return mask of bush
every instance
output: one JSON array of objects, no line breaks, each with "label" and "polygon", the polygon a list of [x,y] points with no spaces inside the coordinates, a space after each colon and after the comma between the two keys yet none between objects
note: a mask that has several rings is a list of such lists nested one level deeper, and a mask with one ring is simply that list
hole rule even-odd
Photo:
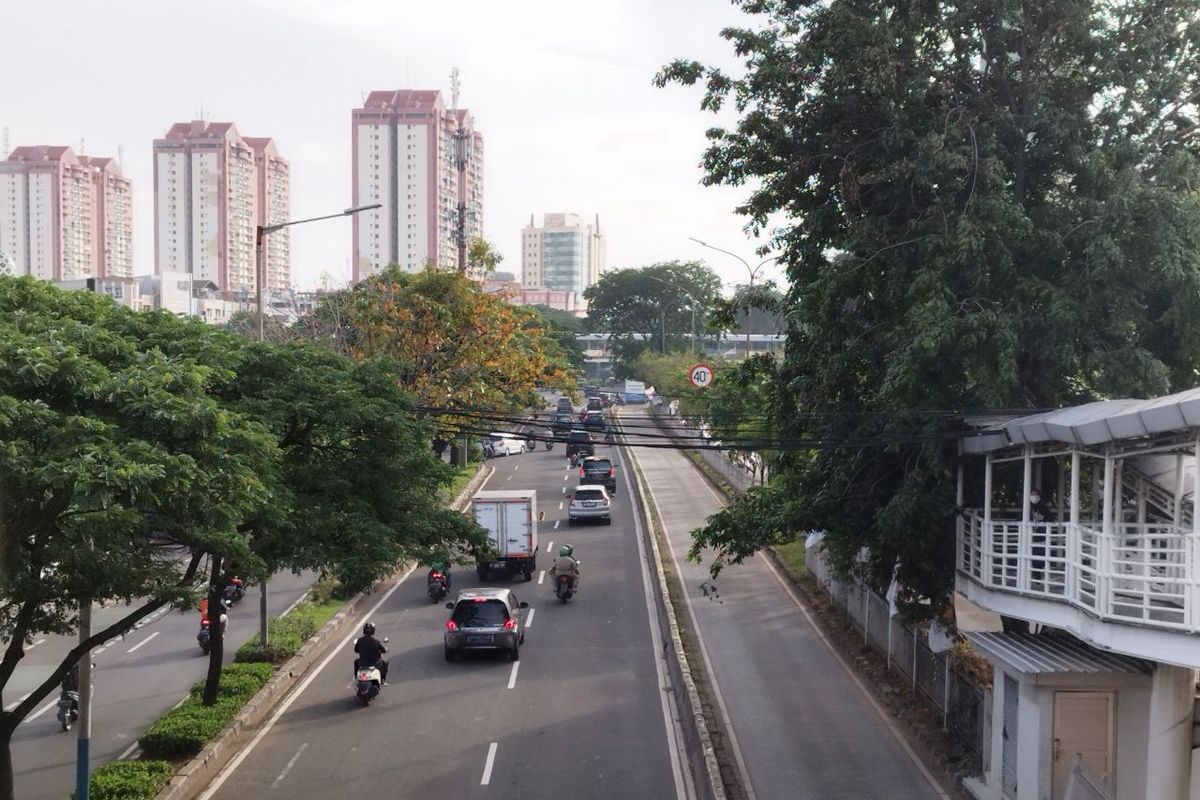
[{"label": "bush", "polygon": [[217,704],[207,707],[202,704],[203,681],[196,683],[183,703],[160,718],[139,740],[143,753],[150,758],[180,759],[194,756],[233,719],[246,703],[267,681],[274,672],[270,664],[242,663],[223,667]]},{"label": "bush", "polygon": [[257,662],[280,663],[295,655],[301,645],[317,631],[319,626],[310,611],[314,607],[310,604],[303,604],[287,617],[273,619],[268,622],[268,635],[269,645],[265,648],[261,647],[257,636],[239,647],[235,655],[235,663],[253,663]]},{"label": "bush", "polygon": [[93,800],[152,800],[162,788],[167,785],[174,773],[174,769],[170,763],[160,760],[137,760],[133,761],[116,761],[97,768],[92,774],[89,781],[89,797]]}]

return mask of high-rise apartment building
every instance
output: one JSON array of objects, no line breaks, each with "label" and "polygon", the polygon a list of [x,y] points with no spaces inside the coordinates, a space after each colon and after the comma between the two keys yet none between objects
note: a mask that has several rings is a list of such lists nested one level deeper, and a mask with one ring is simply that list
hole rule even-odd
[{"label": "high-rise apartment building", "polygon": [[77,156],[69,146],[25,146],[16,148],[5,161],[0,161],[0,270],[55,281],[73,280],[90,277],[129,277],[132,273],[132,219],[131,186],[114,159]]},{"label": "high-rise apartment building", "polygon": [[[255,236],[257,225],[285,219],[290,212],[289,168],[270,139],[243,139],[233,123],[215,123],[197,120],[173,125],[164,138],[154,141],[156,273],[181,272],[190,274],[193,280],[211,282],[224,292],[248,292],[256,289]],[[290,243],[285,230],[270,236],[267,257],[270,264],[264,288],[286,288],[290,282]]]},{"label": "high-rise apartment building", "polygon": [[[466,240],[481,237],[483,226],[483,140],[467,110],[447,110],[440,91],[371,91],[363,106],[352,111],[352,205],[383,204],[378,211],[356,215],[353,220],[353,275],[355,282],[393,263],[408,271],[418,271],[429,263],[451,269],[457,264],[457,222],[460,188],[466,203]],[[461,188],[456,157],[459,130],[464,146],[465,171]]]},{"label": "high-rise apartment building", "polygon": [[598,281],[605,268],[605,243],[597,215],[592,223],[584,223],[579,215],[571,213],[550,213],[544,215],[542,226],[536,226],[532,214],[529,225],[522,231],[522,282],[527,287],[576,292],[581,297],[584,290]]}]

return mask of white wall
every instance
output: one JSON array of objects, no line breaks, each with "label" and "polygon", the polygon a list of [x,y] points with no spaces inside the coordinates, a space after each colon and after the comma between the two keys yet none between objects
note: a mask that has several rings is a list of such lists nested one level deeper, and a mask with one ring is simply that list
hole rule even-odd
[{"label": "white wall", "polygon": [[435,128],[422,124],[398,125],[397,146],[399,259],[400,265],[408,272],[419,271],[431,256],[428,240],[431,225],[437,225],[437,219],[428,203],[430,158],[435,157],[430,140]]},{"label": "white wall", "polygon": [[29,176],[29,199],[28,203],[29,215],[29,274],[44,280],[54,280],[54,238],[53,234],[55,193],[54,188],[54,177],[47,173],[36,173]]},{"label": "white wall", "polygon": [[26,182],[24,174],[2,173],[0,177],[0,252],[5,253],[11,263],[12,275],[28,275],[28,244],[27,239]]},{"label": "white wall", "polygon": [[220,230],[220,176],[218,171],[219,159],[216,151],[206,152],[196,150],[191,153],[190,174],[191,182],[190,187],[192,211],[190,220],[192,269],[196,281],[209,280],[221,287],[219,254],[222,244]]},{"label": "white wall", "polygon": [[[156,220],[158,234],[157,251],[157,271],[187,271],[187,232],[188,228],[187,209],[187,155],[181,151],[160,151],[156,154],[157,164],[157,197]],[[171,210],[173,201],[175,210]]]},{"label": "white wall", "polygon": [[357,267],[362,278],[377,271],[381,266],[387,266],[391,245],[389,221],[395,212],[388,187],[391,161],[392,156],[389,143],[389,125],[384,124],[359,124],[356,131],[358,162],[356,166],[358,194],[353,205],[365,205],[377,202],[383,204],[381,209],[360,215],[358,247],[360,262]]}]

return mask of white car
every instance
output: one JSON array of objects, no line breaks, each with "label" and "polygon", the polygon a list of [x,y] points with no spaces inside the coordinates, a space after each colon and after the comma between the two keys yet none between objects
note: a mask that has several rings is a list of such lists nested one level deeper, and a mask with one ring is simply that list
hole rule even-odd
[{"label": "white car", "polygon": [[568,525],[574,524],[577,520],[590,519],[599,519],[606,525],[611,525],[611,498],[603,485],[583,484],[577,487],[571,496],[568,512]]},{"label": "white car", "polygon": [[511,433],[495,432],[488,437],[492,443],[493,453],[496,456],[504,456],[527,453],[527,448],[526,441]]}]

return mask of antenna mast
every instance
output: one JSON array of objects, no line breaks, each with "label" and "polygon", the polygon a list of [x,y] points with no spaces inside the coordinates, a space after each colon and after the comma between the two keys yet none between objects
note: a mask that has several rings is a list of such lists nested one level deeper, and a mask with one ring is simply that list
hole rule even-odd
[{"label": "antenna mast", "polygon": [[455,118],[456,126],[454,137],[454,154],[457,171],[457,219],[456,223],[457,265],[460,274],[466,274],[467,270],[466,188],[466,168],[468,141],[468,134],[464,127],[465,113],[461,113],[458,107],[458,103],[461,85],[459,68],[454,67],[451,72],[451,87],[452,113]]}]

